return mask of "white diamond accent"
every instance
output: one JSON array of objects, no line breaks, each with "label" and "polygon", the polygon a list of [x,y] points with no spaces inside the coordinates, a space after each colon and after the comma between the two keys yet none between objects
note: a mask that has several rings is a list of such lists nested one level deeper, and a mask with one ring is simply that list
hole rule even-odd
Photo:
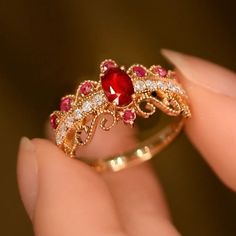
[{"label": "white diamond accent", "polygon": [[141,80],[137,80],[139,81],[135,81],[134,88],[135,92],[140,92],[145,90],[146,88],[145,82]]},{"label": "white diamond accent", "polygon": [[169,81],[168,85],[167,85],[169,90],[175,93],[180,93],[180,89],[177,85],[170,82]]},{"label": "white diamond accent", "polygon": [[173,86],[169,89],[172,91],[176,93],[179,93],[180,91],[179,87],[175,86]]},{"label": "white diamond accent", "polygon": [[61,134],[59,132],[56,136],[56,141],[57,145],[60,145],[62,142],[63,138]]},{"label": "white diamond accent", "polygon": [[161,81],[157,81],[157,87],[160,89],[165,90],[166,88],[166,84],[165,86],[164,82]]},{"label": "white diamond accent", "polygon": [[146,83],[146,87],[150,90],[156,90],[157,88],[157,83],[156,85],[155,81],[151,80],[148,80],[144,83]]},{"label": "white diamond accent", "polygon": [[82,118],[82,111],[80,109],[76,109],[74,112],[74,115],[75,119],[79,120],[80,119]]},{"label": "white diamond accent", "polygon": [[63,123],[59,128],[59,130],[56,135],[56,142],[59,146],[61,144],[63,140],[66,133],[67,129],[66,125]]},{"label": "white diamond accent", "polygon": [[90,112],[92,109],[92,103],[89,101],[85,101],[82,106],[82,111],[85,112]]},{"label": "white diamond accent", "polygon": [[62,136],[64,136],[67,130],[67,126],[64,124],[62,124],[60,128],[60,132]]},{"label": "white diamond accent", "polygon": [[74,119],[72,116],[70,116],[66,118],[65,123],[67,128],[69,128],[73,125]]},{"label": "white diamond accent", "polygon": [[103,104],[104,102],[104,96],[101,94],[96,94],[93,99],[93,101],[95,105],[95,106],[99,106]]}]

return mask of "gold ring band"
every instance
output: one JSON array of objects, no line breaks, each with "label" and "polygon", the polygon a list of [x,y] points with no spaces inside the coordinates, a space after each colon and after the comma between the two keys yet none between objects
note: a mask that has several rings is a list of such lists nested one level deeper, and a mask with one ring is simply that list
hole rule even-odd
[{"label": "gold ring band", "polygon": [[114,172],[119,171],[128,167],[132,167],[133,166],[151,159],[154,156],[166,147],[170,143],[174,140],[181,130],[184,124],[184,119],[177,119],[156,134],[152,136],[140,144],[131,151],[125,152],[119,155],[104,159],[93,160],[93,161],[86,159],[81,159],[85,162],[94,168],[99,172],[101,172],[109,170]]},{"label": "gold ring band", "polygon": [[[55,137],[56,143],[69,157],[76,157],[76,150],[81,146],[88,144],[92,138],[98,124],[104,130],[109,131],[117,122],[122,121],[126,124],[132,127],[137,116],[147,118],[154,114],[157,108],[170,116],[176,116],[177,119],[151,138],[145,141],[133,150],[117,156],[106,159],[93,161],[83,160],[99,171],[110,170],[117,171],[144,161],[148,160],[160,151],[172,141],[180,131],[186,119],[190,118],[191,114],[188,103],[188,96],[180,84],[176,79],[173,71],[168,71],[158,65],[153,65],[149,69],[139,64],[132,65],[127,71],[123,66],[119,67],[115,61],[109,59],[102,62],[100,66],[100,78],[99,82],[86,80],[78,86],[75,95],[71,94],[62,98],[59,111],[54,111],[50,116],[50,123],[55,132]],[[112,122],[108,125],[107,115],[112,116]]]}]

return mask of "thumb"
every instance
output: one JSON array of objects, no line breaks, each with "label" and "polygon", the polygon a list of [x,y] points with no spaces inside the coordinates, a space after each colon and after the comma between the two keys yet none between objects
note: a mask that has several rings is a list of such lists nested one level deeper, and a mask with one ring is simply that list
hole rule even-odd
[{"label": "thumb", "polygon": [[[18,166],[18,180],[21,196],[26,209],[33,223],[34,230],[36,235],[44,236],[77,235],[112,235],[122,230],[121,229],[112,198],[105,183],[98,174],[82,162],[66,157],[64,153],[49,141],[38,139],[30,140],[26,138],[22,138],[19,151]],[[92,225],[92,227],[87,226]]]}]

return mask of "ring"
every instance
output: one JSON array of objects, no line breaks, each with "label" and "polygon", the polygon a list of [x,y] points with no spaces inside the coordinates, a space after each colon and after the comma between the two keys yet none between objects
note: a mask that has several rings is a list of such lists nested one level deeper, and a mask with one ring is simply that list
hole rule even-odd
[{"label": "ring", "polygon": [[[146,140],[131,151],[122,153],[122,154],[104,159],[93,161],[84,160],[98,171],[110,170],[114,171],[118,171],[125,168],[145,161],[151,158],[169,144],[177,135],[181,130],[186,119],[190,118],[191,114],[189,106],[189,99],[185,91],[178,81],[174,71],[167,70],[159,65],[153,65],[148,69],[142,65],[138,64],[132,65],[127,71],[124,66],[119,66],[114,60],[108,59],[101,63],[100,68],[100,77],[99,81],[86,80],[79,85],[75,93],[62,97],[60,105],[60,110],[54,111],[50,116],[50,123],[55,133],[55,143],[59,147],[70,157],[77,158],[76,153],[78,148],[87,144],[91,141],[98,125],[104,130],[109,131],[116,123],[121,121],[128,125],[133,126],[137,116],[147,118],[154,114],[158,109],[162,111],[167,115],[176,117],[173,122],[152,137]],[[112,116],[112,122],[108,122],[107,116]]]}]

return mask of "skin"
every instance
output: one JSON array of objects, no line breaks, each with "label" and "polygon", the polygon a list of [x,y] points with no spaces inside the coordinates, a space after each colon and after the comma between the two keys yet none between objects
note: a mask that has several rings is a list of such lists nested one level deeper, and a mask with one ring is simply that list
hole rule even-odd
[{"label": "skin", "polygon": [[[108,173],[98,174],[85,164],[77,160],[73,160],[65,157],[64,153],[48,140],[22,138],[19,150],[18,164],[17,168],[20,193],[25,207],[34,227],[35,235],[46,236],[67,236],[76,235],[91,236],[95,235],[134,236],[152,235],[173,236],[180,235],[171,221],[170,213],[162,191],[161,185],[150,167],[148,162],[116,173]],[[196,147],[206,161],[226,186],[236,191],[236,129],[234,128],[236,115],[236,74],[224,68],[201,59],[164,49],[162,53],[175,65],[179,79],[189,95],[191,103],[192,117],[186,124],[185,131],[191,141]],[[108,132],[98,131],[92,143],[81,151],[82,156],[105,156],[124,149],[128,146],[135,144],[133,129],[121,125]],[[125,144],[122,140],[126,140]]]}]

